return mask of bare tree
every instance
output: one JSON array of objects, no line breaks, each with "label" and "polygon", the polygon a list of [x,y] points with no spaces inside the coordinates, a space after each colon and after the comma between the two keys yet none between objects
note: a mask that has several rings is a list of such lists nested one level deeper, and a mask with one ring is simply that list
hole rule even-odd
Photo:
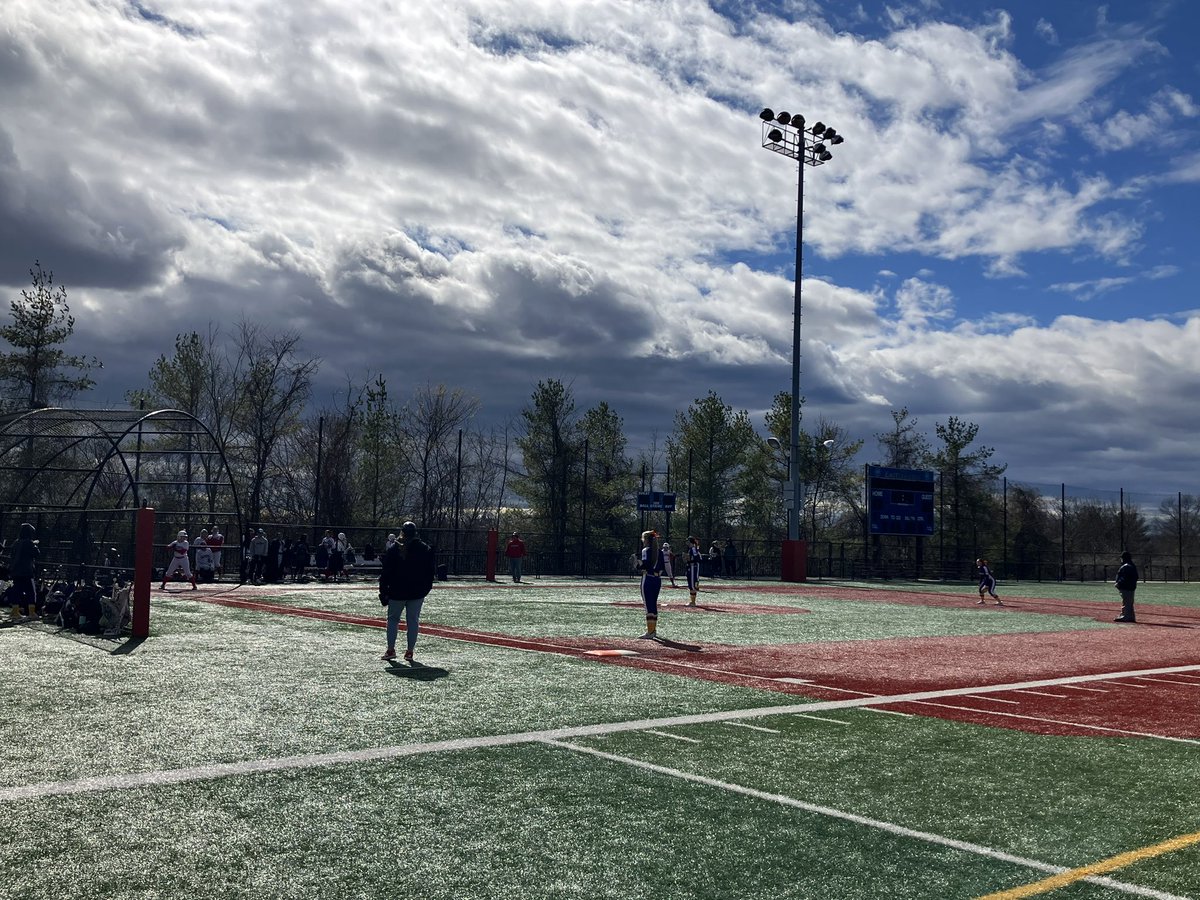
[{"label": "bare tree", "polygon": [[315,358],[302,359],[299,354],[300,336],[294,332],[268,333],[263,326],[242,320],[238,325],[235,337],[237,356],[233,367],[242,401],[237,410],[236,423],[245,440],[243,448],[249,488],[245,507],[251,521],[261,520],[264,507],[264,489],[272,471],[273,455],[281,440],[300,427],[300,416],[311,393],[312,379],[319,368],[320,360]]}]

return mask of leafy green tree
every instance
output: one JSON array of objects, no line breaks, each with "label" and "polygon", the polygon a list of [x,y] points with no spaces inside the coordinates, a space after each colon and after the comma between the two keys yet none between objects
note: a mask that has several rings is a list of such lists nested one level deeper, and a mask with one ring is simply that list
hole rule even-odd
[{"label": "leafy green tree", "polygon": [[95,386],[89,372],[102,366],[95,358],[67,354],[62,345],[73,335],[75,320],[70,313],[65,286],[54,283],[52,271],[44,269],[37,260],[30,271],[33,289],[22,289],[20,298],[10,303],[11,322],[0,327],[0,337],[13,348],[11,352],[0,354],[0,378],[20,394],[17,404],[29,409],[48,406],[51,402],[64,400]]}]

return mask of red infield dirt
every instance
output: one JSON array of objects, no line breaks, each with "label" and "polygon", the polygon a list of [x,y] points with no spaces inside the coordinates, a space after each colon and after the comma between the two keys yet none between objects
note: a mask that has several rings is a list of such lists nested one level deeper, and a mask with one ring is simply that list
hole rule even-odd
[{"label": "red infield dirt", "polygon": [[[1200,740],[1200,609],[1138,606],[1139,624],[1076,631],[745,646],[680,644],[670,641],[562,637],[529,638],[422,623],[422,632],[431,636],[588,658],[604,664],[628,666],[822,700],[944,690],[1193,665],[1197,671],[1142,677],[1119,675],[1109,680],[887,705],[889,710],[1043,734],[1104,737],[1137,736]],[[940,606],[976,606],[970,596],[821,587],[808,589],[774,585],[766,590],[868,602]],[[1020,598],[977,610],[980,614],[1045,613],[1111,621],[1115,603]],[[193,595],[190,599],[252,610],[379,628],[386,624],[381,616],[362,616],[293,607],[265,600]],[[695,610],[673,602],[663,612],[664,625],[676,615],[748,614],[769,615],[806,613],[797,607],[703,603]],[[633,650],[633,656],[589,655],[600,650]],[[636,608],[641,605],[622,601],[613,605]]]}]

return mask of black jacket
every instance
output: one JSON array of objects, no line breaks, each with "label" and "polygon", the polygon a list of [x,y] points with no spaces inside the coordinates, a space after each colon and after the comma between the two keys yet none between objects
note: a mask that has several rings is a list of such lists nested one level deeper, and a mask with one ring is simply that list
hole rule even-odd
[{"label": "black jacket", "polygon": [[1138,580],[1138,571],[1135,565],[1131,562],[1126,562],[1121,565],[1116,576],[1115,585],[1118,590],[1131,591],[1135,591]]},{"label": "black jacket", "polygon": [[39,549],[32,539],[35,533],[34,525],[27,523],[23,523],[20,528],[20,537],[11,548],[10,571],[11,578],[31,578],[36,576],[37,557],[39,556]]},{"label": "black jacket", "polygon": [[390,600],[404,601],[424,598],[431,591],[435,576],[434,557],[430,546],[417,538],[413,538],[392,545],[383,555],[381,562],[380,587],[380,601],[385,603]]}]

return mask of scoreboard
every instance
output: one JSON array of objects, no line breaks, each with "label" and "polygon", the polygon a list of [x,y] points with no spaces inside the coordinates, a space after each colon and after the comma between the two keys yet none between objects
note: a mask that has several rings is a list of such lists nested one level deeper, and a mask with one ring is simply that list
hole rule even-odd
[{"label": "scoreboard", "polygon": [[637,493],[637,511],[658,511],[675,512],[677,496],[674,492],[646,491]]},{"label": "scoreboard", "polygon": [[870,533],[874,535],[907,535],[928,536],[934,533],[935,526],[934,485],[936,473],[929,471],[867,466],[868,518]]}]

